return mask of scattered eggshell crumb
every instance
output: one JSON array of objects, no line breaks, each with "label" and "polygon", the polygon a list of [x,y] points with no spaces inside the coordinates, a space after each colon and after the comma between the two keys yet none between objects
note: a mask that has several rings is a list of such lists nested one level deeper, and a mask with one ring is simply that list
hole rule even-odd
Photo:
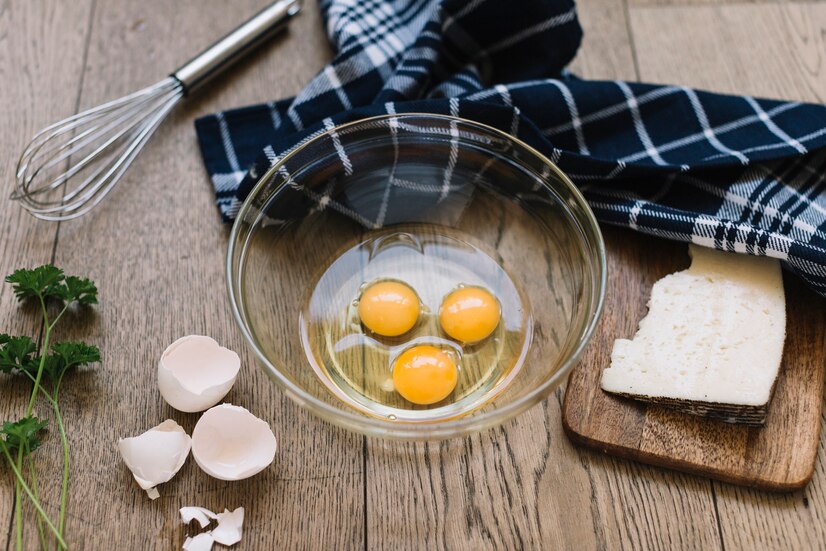
[{"label": "scattered eggshell crumb", "polygon": [[169,480],[178,472],[184,463],[191,449],[191,438],[185,433],[184,429],[173,420],[169,419],[136,437],[118,439],[118,447],[124,461],[141,488],[145,490],[151,499],[156,499],[159,495],[156,486]]},{"label": "scattered eggshell crumb", "polygon": [[214,541],[226,546],[233,545],[241,540],[245,509],[241,506],[230,512],[227,508],[223,513],[216,513],[201,507],[182,507],[180,511],[182,522],[188,524],[193,520],[197,520],[203,529],[214,519],[217,520],[217,526],[213,530],[202,533],[194,537],[187,537],[183,547],[185,551],[199,551],[203,549],[210,550]]},{"label": "scattered eggshell crumb", "polygon": [[380,388],[385,392],[392,392],[395,390],[395,386],[393,382],[392,378],[387,378],[380,384]]},{"label": "scattered eggshell crumb", "polygon": [[191,335],[178,339],[166,348],[160,359],[158,369],[158,386],[161,394],[168,404],[179,411],[192,413],[203,411],[220,402],[232,388],[240,369],[240,358],[235,352],[219,345],[215,340],[207,336]]},{"label": "scattered eggshell crumb", "polygon": [[187,537],[183,545],[183,551],[211,551],[214,541],[214,539],[209,531],[192,537]]},{"label": "scattered eggshell crumb", "polygon": [[192,507],[181,507],[180,512],[182,521],[184,524],[188,524],[194,520],[197,520],[201,528],[205,528],[212,520],[218,518],[216,514],[209,510],[201,507]]},{"label": "scattered eggshell crumb", "polygon": [[277,446],[276,439],[268,424],[242,407],[227,404],[223,404],[207,410],[197,422],[192,435],[192,443],[193,455],[200,468],[210,475],[221,480],[239,480],[253,476],[271,464],[274,458]]},{"label": "scattered eggshell crumb", "polygon": [[224,513],[218,513],[217,518],[218,526],[212,530],[212,536],[216,542],[228,546],[232,545],[240,541],[242,536],[242,528],[244,517],[244,507],[239,507],[231,512],[225,508]]}]

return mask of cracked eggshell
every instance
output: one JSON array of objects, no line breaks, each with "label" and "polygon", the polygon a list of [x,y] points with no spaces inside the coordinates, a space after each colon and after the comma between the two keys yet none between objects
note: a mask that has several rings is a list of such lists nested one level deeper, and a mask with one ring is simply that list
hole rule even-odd
[{"label": "cracked eggshell", "polygon": [[221,401],[232,388],[240,369],[240,358],[235,352],[219,345],[214,339],[206,336],[192,335],[180,338],[167,347],[160,358],[158,370],[158,387],[163,397],[169,405],[180,411],[190,413],[204,411]]},{"label": "cracked eggshell", "polygon": [[211,532],[212,536],[216,542],[226,546],[231,546],[240,541],[242,536],[242,527],[244,519],[244,507],[239,507],[231,512],[226,509],[221,513],[216,514],[218,526]]},{"label": "cracked eggshell", "polygon": [[194,520],[197,520],[201,528],[205,528],[212,520],[218,518],[215,513],[205,508],[194,506],[189,506],[187,507],[182,507],[180,510],[181,519],[184,524],[188,524]]},{"label": "cracked eggshell", "polygon": [[159,496],[155,486],[168,481],[178,472],[184,463],[191,448],[191,438],[185,433],[184,429],[173,420],[169,419],[138,436],[119,439],[118,447],[124,461],[141,488],[147,491],[150,498],[155,499]]},{"label": "cracked eggshell", "polygon": [[187,537],[183,545],[183,551],[211,551],[214,541],[214,539],[209,531],[192,537]]},{"label": "cracked eggshell", "polygon": [[252,414],[245,408],[228,404],[223,404],[207,410],[197,422],[192,435],[192,451],[196,462],[203,471],[217,479],[231,481],[244,479],[258,473],[272,463],[276,450],[276,439],[268,424]]}]

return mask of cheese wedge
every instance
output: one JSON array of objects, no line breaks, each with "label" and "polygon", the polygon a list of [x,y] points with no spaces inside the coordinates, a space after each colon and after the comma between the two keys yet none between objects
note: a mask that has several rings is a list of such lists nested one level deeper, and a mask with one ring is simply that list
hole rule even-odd
[{"label": "cheese wedge", "polygon": [[633,340],[619,339],[614,342],[610,367],[603,371],[601,386],[605,391],[732,423],[763,425],[779,370],[785,337],[785,299],[779,262],[774,259],[722,252],[690,245],[691,265],[689,269],[666,276],[653,285],[647,312]]}]

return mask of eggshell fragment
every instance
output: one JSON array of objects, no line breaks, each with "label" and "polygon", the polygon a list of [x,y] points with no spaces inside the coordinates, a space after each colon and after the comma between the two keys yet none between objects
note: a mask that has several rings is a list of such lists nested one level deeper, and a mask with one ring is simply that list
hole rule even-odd
[{"label": "eggshell fragment", "polygon": [[192,537],[187,537],[183,545],[183,551],[211,551],[214,541],[214,539],[209,531]]},{"label": "eggshell fragment", "polygon": [[232,481],[247,478],[261,471],[272,463],[276,450],[276,439],[268,424],[252,414],[245,408],[228,404],[222,404],[208,410],[201,416],[194,429],[192,437],[193,456],[200,468],[210,475],[218,479]]},{"label": "eggshell fragment", "polygon": [[221,544],[228,546],[232,545],[240,541],[242,536],[242,528],[244,517],[244,508],[240,507],[231,512],[225,508],[224,513],[218,513],[217,518],[218,526],[210,532],[215,541]]},{"label": "eggshell fragment", "polygon": [[146,491],[151,499],[156,499],[159,495],[155,486],[168,481],[178,472],[184,463],[191,448],[191,438],[185,433],[184,429],[173,420],[169,419],[138,436],[118,440],[118,448],[124,460],[140,487]]},{"label": "eggshell fragment", "polygon": [[160,358],[158,370],[158,387],[164,399],[174,408],[180,411],[189,413],[203,411],[220,402],[232,388],[240,368],[240,357],[234,352],[221,346],[213,338],[197,335],[191,335],[180,338],[167,347]]},{"label": "eggshell fragment", "polygon": [[193,507],[182,507],[180,511],[182,522],[185,524],[189,524],[193,520],[197,520],[201,528],[205,528],[212,520],[218,518],[216,514],[209,510],[201,507]]}]

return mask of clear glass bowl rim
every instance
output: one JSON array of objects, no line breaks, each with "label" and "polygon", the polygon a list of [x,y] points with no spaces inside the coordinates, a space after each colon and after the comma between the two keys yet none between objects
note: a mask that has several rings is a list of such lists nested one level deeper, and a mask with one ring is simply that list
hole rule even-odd
[{"label": "clear glass bowl rim", "polygon": [[[403,113],[368,117],[336,126],[322,132],[291,150],[261,176],[239,209],[230,234],[226,260],[226,275],[228,295],[233,317],[245,340],[266,372],[292,400],[317,416],[337,426],[366,435],[399,440],[438,440],[462,436],[497,426],[527,410],[541,401],[566,377],[578,360],[590,340],[602,314],[605,293],[607,268],[604,242],[597,220],[581,192],[563,172],[544,155],[518,138],[485,124],[455,116],[426,113]],[[325,403],[291,382],[270,360],[258,346],[240,311],[239,297],[242,273],[233,274],[233,261],[240,236],[246,224],[245,220],[260,190],[276,172],[300,151],[315,145],[343,129],[384,120],[407,119],[436,119],[477,128],[511,142],[534,156],[551,171],[575,198],[586,218],[578,222],[586,224],[595,237],[596,264],[590,268],[598,270],[596,296],[591,306],[592,313],[581,334],[577,345],[555,373],[541,384],[517,400],[485,412],[461,418],[432,423],[413,424],[384,421],[357,414]],[[282,187],[283,182],[272,194]]]}]

